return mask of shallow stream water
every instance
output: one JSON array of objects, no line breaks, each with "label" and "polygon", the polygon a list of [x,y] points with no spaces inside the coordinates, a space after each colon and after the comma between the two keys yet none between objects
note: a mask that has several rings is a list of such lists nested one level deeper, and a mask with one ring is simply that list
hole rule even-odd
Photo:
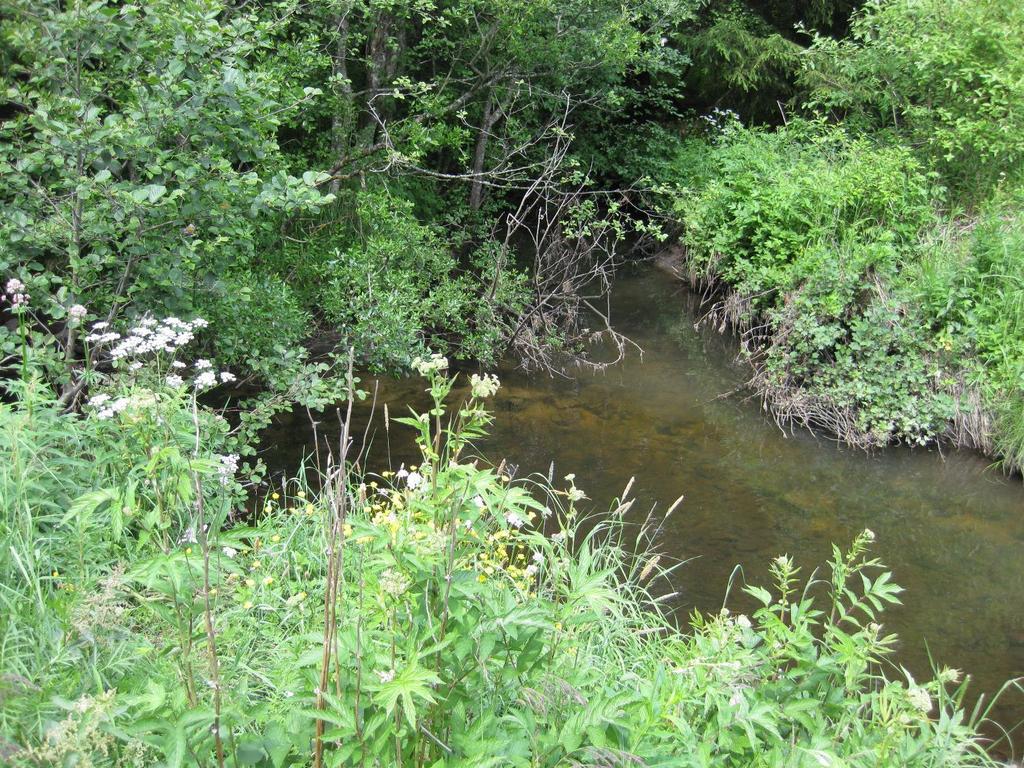
[{"label": "shallow stream water", "polygon": [[[619,277],[613,295],[613,323],[644,350],[601,373],[581,373],[571,380],[501,371],[502,387],[494,402],[496,421],[491,436],[477,447],[494,463],[507,458],[521,477],[534,471],[559,478],[572,471],[596,508],[605,509],[633,476],[634,511],[641,517],[653,506],[663,511],[682,493],[686,498],[666,523],[657,542],[663,552],[687,562],[674,574],[675,606],[684,617],[691,609],[719,610],[735,565],[743,563],[746,581],[765,584],[769,559],[786,552],[808,573],[828,557],[832,541],[844,546],[865,527],[877,533],[875,552],[895,573],[895,580],[905,588],[904,605],[887,611],[882,624],[901,636],[896,659],[919,677],[928,673],[929,661],[963,669],[973,677],[972,693],[996,691],[1006,679],[1024,674],[1024,558],[1024,483],[1003,477],[980,456],[967,452],[893,448],[867,455],[801,429],[783,432],[756,402],[733,393],[749,375],[730,336],[693,328],[699,302],[672,277],[652,268]],[[379,411],[386,401],[393,416],[424,401],[422,380],[381,380],[369,469],[412,460],[412,444],[394,429],[386,446]],[[267,434],[265,458],[272,469],[291,472],[313,447],[307,415],[295,414],[278,422]],[[1006,726],[1024,718],[1024,695],[1010,692],[1001,700],[995,715]],[[360,435],[370,415],[366,404],[357,413],[355,429]],[[336,435],[334,415],[324,417],[325,435]]]}]

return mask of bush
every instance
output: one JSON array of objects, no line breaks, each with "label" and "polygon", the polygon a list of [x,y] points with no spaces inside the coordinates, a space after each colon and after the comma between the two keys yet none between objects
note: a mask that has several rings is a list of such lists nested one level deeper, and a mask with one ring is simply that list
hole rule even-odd
[{"label": "bush", "polygon": [[1003,178],[1018,175],[1024,156],[1024,6],[1000,0],[872,0],[853,18],[850,38],[841,40],[817,36],[802,71],[802,83],[810,91],[810,106],[845,116],[851,127],[884,128],[904,137],[909,144],[920,148],[926,161],[941,169],[947,182],[967,200],[984,199]]},{"label": "bush", "polygon": [[942,434],[955,406],[929,335],[921,328],[920,313],[906,294],[894,288],[917,260],[918,240],[935,225],[934,200],[940,192],[910,151],[849,138],[841,129],[798,121],[771,133],[728,126],[696,179],[698,185],[677,197],[676,208],[685,225],[683,238],[691,270],[709,280],[722,281],[734,295],[719,311],[757,338],[753,351],[759,364],[759,388],[784,416],[824,424],[849,442],[875,446],[896,439],[922,444]]}]

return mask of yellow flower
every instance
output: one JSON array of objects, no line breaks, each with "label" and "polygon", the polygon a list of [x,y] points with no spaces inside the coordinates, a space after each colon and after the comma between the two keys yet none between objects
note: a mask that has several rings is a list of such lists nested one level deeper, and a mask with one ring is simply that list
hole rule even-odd
[{"label": "yellow flower", "polygon": [[275,492],[271,494],[271,499],[277,501],[275,500],[279,500],[280,496],[279,493]]},{"label": "yellow flower", "polygon": [[211,588],[208,594],[212,597],[213,597],[217,596],[218,592],[217,588]]},{"label": "yellow flower", "polygon": [[356,544],[363,545],[371,542],[374,537],[367,535],[356,539]]},{"label": "yellow flower", "polygon": [[243,604],[243,608],[247,609],[251,609],[253,607],[253,603],[250,601],[245,601]]},{"label": "yellow flower", "polygon": [[273,584],[274,582],[274,578],[270,576],[266,576],[262,581],[263,586],[269,586]]},{"label": "yellow flower", "polygon": [[263,566],[260,560],[254,560],[251,567],[253,571],[259,569]]},{"label": "yellow flower", "polygon": [[53,578],[58,578],[60,575],[58,570],[53,570],[51,575],[52,575]]},{"label": "yellow flower", "polygon": [[298,498],[303,499],[307,496],[304,490],[299,490],[296,494]]},{"label": "yellow flower", "polygon": [[272,543],[277,543],[281,541],[281,536],[278,534],[274,534],[271,538]]},{"label": "yellow flower", "polygon": [[191,547],[187,547],[185,550],[185,554],[189,556],[192,552],[192,548]]},{"label": "yellow flower", "polygon": [[345,524],[343,528],[343,534],[346,538],[351,536],[353,532],[353,527],[349,524]]},{"label": "yellow flower", "polygon": [[487,579],[486,575],[485,575],[481,573],[481,574],[478,575],[477,580],[479,583],[484,583]]},{"label": "yellow flower", "polygon": [[251,588],[255,586],[255,580],[251,578],[247,578],[245,581],[246,586]]}]

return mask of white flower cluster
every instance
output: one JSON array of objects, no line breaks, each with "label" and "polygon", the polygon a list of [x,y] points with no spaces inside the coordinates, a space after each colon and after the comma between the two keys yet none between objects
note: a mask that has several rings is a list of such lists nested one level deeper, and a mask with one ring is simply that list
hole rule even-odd
[{"label": "white flower cluster", "polygon": [[429,359],[425,359],[417,357],[412,364],[412,368],[417,371],[420,375],[427,377],[434,373],[446,371],[449,366],[449,362],[446,357],[437,353],[432,353]]},{"label": "white flower cluster", "polygon": [[219,480],[221,484],[226,486],[237,472],[240,458],[238,454],[217,455],[221,465],[218,469]]},{"label": "white flower cluster", "polygon": [[115,360],[161,352],[172,353],[193,340],[195,331],[208,325],[207,321],[199,318],[187,323],[175,317],[165,318],[162,322],[150,317],[141,319],[138,325],[128,330],[124,336],[107,330],[108,324],[104,322],[94,324],[90,335],[86,337],[86,341],[100,344],[118,341],[110,351],[110,356]]},{"label": "white flower cluster", "polygon": [[68,309],[69,323],[76,325],[80,324],[84,319],[88,313],[87,308],[81,304],[75,304]]},{"label": "white flower cluster", "polygon": [[415,471],[410,472],[404,468],[403,464],[395,474],[395,476],[398,481],[404,481],[407,486],[410,490],[414,490],[422,484],[424,480],[423,476],[419,473]]},{"label": "white flower cluster", "polygon": [[407,591],[410,585],[409,579],[403,574],[392,568],[389,568],[382,572],[379,578],[379,584],[381,591],[394,597],[399,597]]},{"label": "white flower cluster", "polygon": [[30,295],[27,293],[25,284],[19,278],[11,278],[6,282],[4,296],[11,303],[12,307],[17,308],[26,307],[30,299]]},{"label": "white flower cluster", "polygon": [[114,399],[109,394],[101,393],[89,398],[88,405],[95,410],[95,415],[101,419],[107,419],[126,409],[130,403],[129,398],[121,397]]},{"label": "white flower cluster", "polygon": [[[199,317],[191,321],[183,321],[175,317],[170,317],[160,321],[146,316],[135,326],[122,335],[109,329],[109,323],[104,321],[93,324],[90,334],[85,337],[85,341],[99,345],[113,343],[109,353],[114,362],[128,360],[128,368],[132,371],[139,370],[144,363],[134,358],[161,353],[175,354],[179,349],[192,341],[197,330],[207,327],[209,322]],[[228,371],[215,372],[209,360],[200,359],[196,364],[197,373],[191,384],[198,390],[205,390],[217,385],[236,381],[236,376]],[[170,373],[165,378],[166,386],[178,388],[184,385],[186,380],[178,373]],[[74,316],[84,317],[85,308],[77,305],[68,312]],[[178,371],[186,368],[186,364],[173,359],[170,366]],[[76,307],[80,307],[81,314],[77,315]]]},{"label": "white flower cluster", "polygon": [[933,705],[930,695],[925,689],[915,686],[908,689],[908,698],[912,706],[922,714],[927,715],[931,710]]},{"label": "white flower cluster", "polygon": [[498,391],[500,384],[498,377],[493,374],[485,374],[481,376],[477,374],[472,374],[470,378],[472,397],[484,399],[492,396]]}]

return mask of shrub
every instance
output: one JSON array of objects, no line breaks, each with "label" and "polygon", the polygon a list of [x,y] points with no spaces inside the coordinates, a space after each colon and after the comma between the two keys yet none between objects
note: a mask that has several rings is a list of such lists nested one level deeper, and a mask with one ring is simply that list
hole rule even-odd
[{"label": "shrub", "polygon": [[851,126],[887,129],[906,137],[908,144],[921,148],[924,159],[940,168],[947,182],[968,200],[984,199],[1002,178],[1017,176],[1024,160],[1024,31],[1024,9],[1020,4],[998,0],[873,0],[852,18],[851,37],[841,40],[818,36],[807,57],[801,77],[810,94],[810,106],[845,115]]},{"label": "shrub", "polygon": [[772,133],[731,126],[711,151],[710,169],[701,167],[696,186],[677,197],[676,208],[686,227],[683,237],[691,270],[710,280],[723,282],[734,295],[719,311],[756,337],[755,353],[759,366],[758,387],[784,416],[824,424],[846,440],[863,445],[880,445],[898,439],[922,444],[942,433],[955,405],[928,335],[920,326],[918,310],[906,294],[893,287],[916,261],[919,238],[934,225],[936,187],[910,151],[850,138],[840,129],[796,121]]}]

